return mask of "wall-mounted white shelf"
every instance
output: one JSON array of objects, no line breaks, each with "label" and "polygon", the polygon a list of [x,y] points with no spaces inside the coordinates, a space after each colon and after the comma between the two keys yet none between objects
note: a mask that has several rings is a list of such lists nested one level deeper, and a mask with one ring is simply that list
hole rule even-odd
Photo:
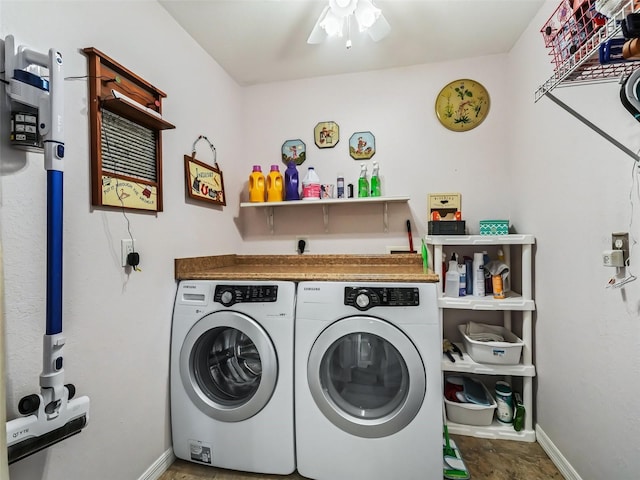
[{"label": "wall-mounted white shelf", "polygon": [[438,299],[438,308],[474,310],[495,311],[513,310],[520,311],[531,311],[535,310],[535,303],[533,299],[527,299],[517,292],[511,291],[505,293],[505,299],[495,299],[491,296],[479,297],[475,297],[470,295],[461,297],[445,297],[443,296]]},{"label": "wall-mounted white shelf", "polygon": [[483,364],[475,362],[464,350],[463,343],[454,343],[459,347],[463,356],[462,360],[456,352],[453,355],[455,363],[443,356],[441,365],[443,371],[450,372],[455,372],[471,374],[492,375],[517,376],[524,376],[531,377],[535,376],[535,365],[521,363],[514,365]]},{"label": "wall-mounted white shelf", "polygon": [[551,93],[555,88],[586,84],[609,82],[620,82],[621,78],[627,77],[640,67],[640,61],[628,61],[613,63],[601,64],[599,56],[600,46],[611,39],[622,36],[621,22],[628,14],[640,11],[636,0],[624,0],[617,11],[609,18],[606,23],[581,45],[573,54],[569,56],[561,63],[557,65],[552,76],[540,86],[535,92],[534,102],[545,96],[574,117],[632,158],[636,161],[640,161],[640,156],[609,134],[580,114],[574,109],[555,96]]},{"label": "wall-mounted white shelf", "polygon": [[455,423],[447,420],[448,429],[449,433],[476,437],[481,438],[512,440],[530,442],[534,442],[536,438],[534,430],[523,430],[519,432],[515,431],[511,425],[502,424],[496,420],[489,426],[475,426]]},{"label": "wall-mounted white shelf", "polygon": [[270,233],[274,233],[274,211],[276,208],[293,207],[308,207],[318,205],[322,207],[324,227],[328,232],[329,212],[329,207],[333,205],[379,204],[383,205],[383,228],[386,233],[388,230],[388,203],[405,203],[409,201],[410,197],[400,196],[392,196],[390,197],[375,197],[355,198],[333,199],[303,200],[275,202],[244,202],[240,204],[240,208],[264,208]]}]

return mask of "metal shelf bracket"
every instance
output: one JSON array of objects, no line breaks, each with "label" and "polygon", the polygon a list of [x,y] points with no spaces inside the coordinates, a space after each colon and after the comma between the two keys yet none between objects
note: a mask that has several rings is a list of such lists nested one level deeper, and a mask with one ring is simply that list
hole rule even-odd
[{"label": "metal shelf bracket", "polygon": [[620,142],[604,131],[556,97],[551,92],[546,92],[545,95],[552,101],[598,134],[635,160],[636,162],[640,161],[640,157],[634,152]]},{"label": "metal shelf bracket", "polygon": [[268,207],[265,209],[266,215],[267,225],[271,234],[274,234],[274,208],[272,207]]}]

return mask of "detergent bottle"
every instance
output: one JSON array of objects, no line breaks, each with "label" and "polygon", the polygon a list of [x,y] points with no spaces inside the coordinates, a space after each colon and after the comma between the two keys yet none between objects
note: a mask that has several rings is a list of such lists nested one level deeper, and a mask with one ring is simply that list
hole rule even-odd
[{"label": "detergent bottle", "polygon": [[249,178],[249,190],[250,202],[265,202],[265,178],[261,170],[260,165],[254,165],[253,170]]},{"label": "detergent bottle", "polygon": [[371,197],[377,197],[381,196],[381,183],[379,175],[379,166],[377,162],[373,162],[373,169],[371,179]]},{"label": "detergent bottle", "polygon": [[367,168],[365,164],[361,162],[361,169],[359,178],[358,183],[358,197],[369,197],[369,182],[367,178]]},{"label": "detergent bottle", "polygon": [[314,167],[309,167],[307,173],[302,182],[303,194],[303,200],[319,200],[321,197],[321,186],[319,177],[315,171]]},{"label": "detergent bottle", "polygon": [[289,201],[292,200],[300,200],[299,189],[299,175],[296,166],[295,162],[290,161],[285,172],[284,178],[285,188],[285,200]]},{"label": "detergent bottle", "polygon": [[267,177],[267,201],[271,202],[284,201],[284,194],[283,177],[279,170],[278,165],[271,165],[271,170]]}]

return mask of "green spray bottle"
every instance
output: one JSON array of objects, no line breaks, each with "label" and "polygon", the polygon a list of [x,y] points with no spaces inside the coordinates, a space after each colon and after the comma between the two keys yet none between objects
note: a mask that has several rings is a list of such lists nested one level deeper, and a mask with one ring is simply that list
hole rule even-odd
[{"label": "green spray bottle", "polygon": [[371,179],[371,192],[370,197],[381,197],[381,183],[379,175],[379,167],[377,162],[373,162],[373,167]]},{"label": "green spray bottle", "polygon": [[367,178],[367,168],[365,164],[361,162],[361,169],[359,178],[358,183],[358,197],[369,197],[369,182]]}]

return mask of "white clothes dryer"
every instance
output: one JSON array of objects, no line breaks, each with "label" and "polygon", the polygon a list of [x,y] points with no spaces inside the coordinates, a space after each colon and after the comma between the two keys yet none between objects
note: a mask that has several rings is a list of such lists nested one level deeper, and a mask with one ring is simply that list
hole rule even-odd
[{"label": "white clothes dryer", "polygon": [[339,282],[300,282],[297,296],[295,346],[295,396],[297,468],[300,475],[317,480],[370,480],[394,478],[406,480],[440,480],[442,476],[442,407],[441,344],[435,284]]},{"label": "white clothes dryer", "polygon": [[170,384],[172,440],[176,457],[201,464],[242,471],[273,474],[288,474],[295,471],[293,365],[295,286],[294,282],[204,281],[183,281],[178,284],[172,326]]}]

